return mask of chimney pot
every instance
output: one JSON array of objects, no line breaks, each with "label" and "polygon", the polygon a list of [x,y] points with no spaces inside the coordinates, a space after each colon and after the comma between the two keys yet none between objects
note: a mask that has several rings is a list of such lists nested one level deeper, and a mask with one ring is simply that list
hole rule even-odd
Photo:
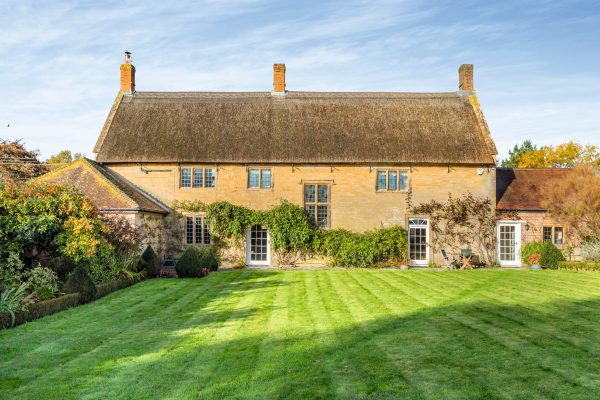
[{"label": "chimney pot", "polygon": [[462,64],[459,68],[459,91],[474,92],[473,77],[473,72],[474,68],[473,64]]},{"label": "chimney pot", "polygon": [[121,92],[125,94],[133,94],[135,91],[135,67],[131,63],[131,53],[126,50],[124,63],[120,66],[121,80]]},{"label": "chimney pot", "polygon": [[273,91],[274,94],[286,94],[285,86],[286,88],[285,77],[285,70],[286,72],[285,64],[279,63],[281,64],[274,64],[273,68],[274,72],[274,76]]}]

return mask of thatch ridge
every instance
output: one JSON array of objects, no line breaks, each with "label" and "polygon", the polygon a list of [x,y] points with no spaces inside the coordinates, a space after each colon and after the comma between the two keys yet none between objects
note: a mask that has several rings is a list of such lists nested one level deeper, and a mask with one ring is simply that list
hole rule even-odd
[{"label": "thatch ridge", "polygon": [[494,165],[495,148],[477,108],[468,97],[458,93],[326,92],[289,92],[284,96],[274,96],[267,92],[137,92],[131,96],[123,96],[97,144],[97,161],[102,163],[125,162],[200,162],[223,163],[409,163]]}]

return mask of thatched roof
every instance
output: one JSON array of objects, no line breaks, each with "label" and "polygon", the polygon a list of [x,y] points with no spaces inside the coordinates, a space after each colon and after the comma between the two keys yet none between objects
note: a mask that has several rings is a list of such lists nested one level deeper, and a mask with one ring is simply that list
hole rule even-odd
[{"label": "thatched roof", "polygon": [[102,212],[142,212],[168,214],[168,208],[152,197],[123,178],[99,164],[86,158],[82,158],[62,168],[57,169],[45,175],[41,176],[38,180],[49,183],[69,185],[74,187],[82,194],[88,197],[93,204]]},{"label": "thatched roof", "polygon": [[522,169],[518,168],[498,168],[496,172],[496,187],[497,209],[501,210],[524,211],[543,211],[548,210],[544,203],[547,201],[547,188],[551,187],[561,180],[567,179],[572,170],[568,169],[546,168],[526,168]]},{"label": "thatched roof", "polygon": [[288,92],[284,97],[265,93],[181,93],[137,92],[132,95],[118,95],[94,150],[98,162],[199,162],[222,163],[395,163],[494,164],[495,147],[473,93],[346,93]]}]

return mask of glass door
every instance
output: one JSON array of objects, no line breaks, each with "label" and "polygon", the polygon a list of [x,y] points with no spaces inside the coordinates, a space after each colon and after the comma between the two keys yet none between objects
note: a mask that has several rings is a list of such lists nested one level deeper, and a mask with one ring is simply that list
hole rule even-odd
[{"label": "glass door", "polygon": [[520,257],[520,224],[507,222],[504,223],[500,222],[497,228],[497,246],[498,260],[501,266],[521,266]]},{"label": "glass door", "polygon": [[408,232],[409,240],[409,257],[411,265],[426,266],[429,261],[429,233],[428,220],[420,218],[409,218],[409,228]]},{"label": "glass door", "polygon": [[270,239],[267,230],[258,225],[254,225],[248,233],[247,242],[247,252],[246,261],[247,265],[270,265]]}]

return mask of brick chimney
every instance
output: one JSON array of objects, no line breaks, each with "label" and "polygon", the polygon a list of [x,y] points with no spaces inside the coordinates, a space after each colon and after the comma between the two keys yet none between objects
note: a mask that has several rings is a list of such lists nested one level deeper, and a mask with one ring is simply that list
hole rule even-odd
[{"label": "brick chimney", "polygon": [[473,79],[473,68],[474,70],[473,64],[462,64],[459,68],[459,91],[474,92]]},{"label": "brick chimney", "polygon": [[135,91],[135,67],[131,63],[131,53],[126,50],[124,63],[120,65],[121,79],[121,92],[125,94],[133,94]]},{"label": "brick chimney", "polygon": [[282,95],[286,93],[285,86],[286,88],[285,79],[285,70],[286,72],[285,64],[274,64],[273,68],[274,72],[273,94]]}]

